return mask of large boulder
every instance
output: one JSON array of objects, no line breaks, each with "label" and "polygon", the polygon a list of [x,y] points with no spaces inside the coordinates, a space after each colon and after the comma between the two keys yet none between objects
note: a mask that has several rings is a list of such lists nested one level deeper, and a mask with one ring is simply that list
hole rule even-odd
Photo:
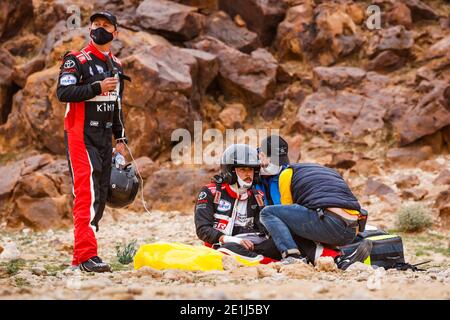
[{"label": "large boulder", "polygon": [[439,19],[439,15],[433,8],[426,4],[422,1],[418,0],[405,0],[404,3],[408,6],[411,11],[413,22],[416,22],[422,19],[432,20],[436,20]]},{"label": "large boulder", "polygon": [[368,98],[360,94],[343,91],[331,92],[328,90],[321,90],[306,97],[299,109],[294,123],[291,130],[296,131],[306,131],[312,133],[318,133],[327,134],[340,141],[352,141],[367,135],[375,136],[383,130],[384,126],[383,118],[386,113],[386,109],[378,103],[376,99]]},{"label": "large boulder", "polygon": [[359,156],[355,155],[353,151],[347,151],[345,152],[333,152],[332,155],[331,162],[326,164],[326,166],[341,169],[349,169],[355,166],[358,161]]},{"label": "large boulder", "polygon": [[197,36],[200,32],[204,23],[204,16],[198,13],[198,8],[187,6],[169,1],[161,0],[144,0],[139,6],[136,11],[136,20],[139,25],[146,30],[158,32],[165,36],[179,40],[187,40],[192,39]]},{"label": "large boulder", "polygon": [[260,44],[257,34],[248,30],[244,27],[239,26],[230,18],[228,14],[222,11],[220,11],[210,15],[207,19],[204,34],[216,38],[229,46],[239,50],[245,53],[249,53],[258,48]]},{"label": "large boulder", "polygon": [[34,30],[40,33],[45,34],[56,25],[59,21],[64,20],[68,17],[66,4],[62,1],[54,0],[33,0],[33,20]]},{"label": "large boulder", "polygon": [[352,67],[317,67],[313,69],[315,87],[317,88],[324,85],[336,89],[340,89],[357,84],[360,84],[366,75],[366,71],[358,68]]},{"label": "large boulder", "polygon": [[155,46],[146,46],[137,51],[132,55],[126,58],[122,61],[124,69],[128,71],[133,81],[127,85],[128,93],[128,98],[125,96],[127,105],[139,107],[145,107],[147,103],[152,101],[157,91],[169,92],[179,92],[189,96],[193,94],[194,88],[193,77],[197,71],[197,60],[189,54],[176,47],[161,45]]},{"label": "large boulder", "polygon": [[422,97],[417,104],[411,107],[405,112],[402,120],[396,124],[397,130],[400,137],[400,143],[402,146],[413,142],[423,137],[434,133],[450,124],[450,108],[445,93],[450,87],[448,82],[436,80],[433,84],[433,89]]},{"label": "large boulder", "polygon": [[155,162],[148,157],[143,156],[145,157],[140,157],[135,160],[136,164],[135,164],[140,173],[141,177],[145,180],[151,176],[154,172],[160,169],[160,164]]},{"label": "large boulder", "polygon": [[284,108],[284,102],[279,99],[272,99],[267,102],[262,106],[260,114],[265,121],[271,121],[283,114],[282,113]]},{"label": "large boulder", "polygon": [[373,56],[381,52],[386,50],[390,50],[403,54],[408,53],[411,48],[413,47],[414,43],[413,33],[407,30],[402,26],[395,26],[387,29],[383,29],[379,31],[371,37],[367,50],[368,56]]},{"label": "large boulder", "polygon": [[[441,130],[442,134],[443,141],[447,148],[447,152],[450,152],[450,126],[448,126]],[[446,101],[450,101],[450,91],[448,96],[447,94],[448,100]]]},{"label": "large boulder", "polygon": [[[417,22],[424,19],[427,20],[439,20],[439,14],[431,7],[422,1],[420,0],[373,0],[372,3],[381,6],[381,8],[383,13],[387,12],[386,16],[387,20],[392,24],[392,22],[408,22],[408,24],[398,23],[402,25],[407,26],[413,22]],[[391,19],[395,17],[401,19]]]},{"label": "large boulder", "polygon": [[407,28],[409,29],[412,25],[412,18],[411,11],[407,5],[402,2],[394,2],[393,6],[388,11],[386,15],[386,20],[392,25],[402,25]]},{"label": "large boulder", "polygon": [[216,56],[212,54],[202,51],[193,49],[183,48],[180,50],[187,53],[193,57],[197,60],[198,68],[197,76],[194,80],[197,89],[198,101],[205,93],[210,84],[211,84],[218,74],[219,70],[219,62]]},{"label": "large boulder", "polygon": [[9,164],[5,166],[0,167],[0,175],[3,177],[0,181],[0,200],[5,200],[10,196],[21,176],[21,170],[23,163],[21,162],[14,162],[16,163]]},{"label": "large boulder", "polygon": [[144,197],[148,204],[152,209],[161,210],[175,210],[189,212],[193,212],[197,197],[201,187],[209,183],[211,178],[215,172],[208,169],[198,169],[176,168],[174,169],[161,169],[157,171],[151,176],[147,180],[144,186]]},{"label": "large boulder", "polygon": [[447,229],[450,229],[450,187],[449,189],[441,192],[440,193],[436,199],[434,205],[434,207],[438,210],[440,219],[441,219],[443,227]]},{"label": "large boulder", "polygon": [[51,228],[55,228],[68,227],[70,223],[70,203],[67,195],[62,195],[58,197],[49,197],[33,198],[25,195],[15,200],[15,214],[8,217],[8,227],[19,227],[24,226],[38,230],[45,230]]},{"label": "large boulder", "polygon": [[0,124],[5,123],[9,114],[11,110],[12,101],[12,97],[14,92],[13,83],[13,70],[15,62],[14,59],[9,52],[3,49],[0,49]]},{"label": "large boulder", "polygon": [[389,50],[383,51],[377,55],[367,63],[366,70],[372,70],[381,72],[385,71],[389,72],[401,68],[406,62],[406,58],[397,54],[394,51]]},{"label": "large boulder", "polygon": [[410,147],[396,148],[389,149],[386,154],[386,159],[389,161],[387,162],[393,166],[391,167],[416,167],[418,164],[431,158],[433,154],[432,148],[428,146],[419,147],[415,146]]},{"label": "large boulder", "polygon": [[196,7],[200,9],[213,11],[218,9],[218,0],[171,0],[185,5],[192,6]]},{"label": "large boulder", "polygon": [[158,122],[150,110],[138,107],[134,108],[128,108],[126,105],[124,110],[126,131],[130,141],[130,147],[132,150],[134,156],[146,155],[152,158],[156,157],[161,151],[161,137],[158,132]]},{"label": "large boulder", "polygon": [[406,189],[401,191],[400,197],[403,199],[411,200],[411,199],[415,201],[420,201],[424,199],[428,194],[429,193],[428,190],[416,188],[411,188],[413,189]]},{"label": "large boulder", "polygon": [[[115,41],[113,41],[112,50],[116,56],[122,59],[127,57],[131,55],[136,51],[137,51],[144,46],[151,46],[162,45],[171,46],[171,43],[163,37],[159,35],[150,33],[143,31],[134,32],[126,29],[121,29],[119,38]],[[124,71],[127,72],[127,70]]]},{"label": "large boulder", "polygon": [[21,148],[33,146],[39,149],[46,149],[55,154],[64,154],[63,122],[65,110],[64,106],[57,100],[56,93],[56,83],[58,78],[59,68],[56,66],[51,68],[35,73],[28,77],[25,88],[17,93],[14,97],[12,111],[8,118],[7,123],[0,127],[0,139],[1,143],[0,152],[7,151],[12,148]]},{"label": "large boulder", "polygon": [[433,46],[429,47],[426,53],[425,57],[429,59],[438,58],[446,55],[450,57],[450,35],[446,37],[445,37],[432,45]]},{"label": "large boulder", "polygon": [[365,19],[365,12],[366,8],[363,4],[350,2],[347,2],[345,5],[346,9],[346,13],[350,16],[355,23],[355,24],[360,25],[364,23]]},{"label": "large boulder", "polygon": [[288,9],[284,21],[279,24],[277,32],[276,45],[281,56],[285,56],[289,52],[291,52],[300,55],[305,51],[305,42],[308,40],[302,35],[307,35],[309,31],[309,26],[313,21],[314,12],[312,4],[304,4],[295,6]]},{"label": "large boulder", "polygon": [[10,52],[14,56],[19,57],[25,59],[30,59],[37,55],[41,49],[43,42],[41,38],[35,34],[31,33],[27,33],[23,32],[26,34],[21,34],[5,42],[2,47]]},{"label": "large boulder", "polygon": [[[392,138],[400,144],[402,137],[400,133],[404,131],[408,134],[403,127],[405,123],[410,115],[408,111],[416,105],[419,94],[409,87],[393,83],[392,78],[373,72],[366,72],[360,69],[351,67],[316,67],[314,69],[312,85],[317,91],[307,96],[299,106],[296,117],[287,121],[291,132],[305,131],[314,134],[318,133],[331,135],[335,139],[344,142],[352,142],[369,146]],[[431,127],[426,129],[432,131]]]},{"label": "large boulder", "polygon": [[4,0],[0,8],[0,40],[3,41],[12,37],[16,35],[21,29],[25,25],[33,19],[33,0]]},{"label": "large boulder", "polygon": [[397,181],[395,181],[397,188],[402,189],[409,189],[413,187],[417,186],[420,184],[420,180],[418,176],[416,175],[403,175],[399,177]]},{"label": "large boulder", "polygon": [[394,191],[392,188],[380,181],[369,178],[366,183],[366,185],[365,194],[370,195],[374,195],[379,197],[394,193]]},{"label": "large boulder", "polygon": [[4,200],[9,198],[12,194],[15,188],[21,177],[37,170],[48,164],[52,161],[52,157],[48,154],[38,155],[29,157],[24,159],[9,163],[3,166],[0,166],[0,175],[2,178],[0,181],[0,200]]},{"label": "large boulder", "polygon": [[288,10],[286,18],[279,26],[277,36],[277,47],[282,57],[286,55],[290,52],[300,56],[308,61],[322,65],[330,65],[336,62],[341,58],[346,56],[359,49],[362,44],[362,40],[357,31],[356,25],[350,14],[351,10],[347,10],[346,6],[339,5],[335,3],[323,3],[315,7],[311,1],[305,1],[305,2]]},{"label": "large boulder", "polygon": [[239,103],[233,103],[235,104],[230,104],[225,107],[220,113],[219,118],[224,127],[233,129],[238,128],[242,128],[246,117],[247,113],[245,106]]},{"label": "large boulder", "polygon": [[[131,146],[136,150],[136,155],[155,156],[171,144],[171,133],[178,128],[184,128],[191,129],[194,120],[200,117],[195,109],[198,102],[194,98],[199,97],[209,84],[206,80],[212,81],[214,77],[214,58],[207,54],[203,55],[199,52],[192,52],[171,46],[161,45],[151,46],[147,46],[142,48],[123,60],[123,65],[133,80],[127,87],[127,91],[124,101],[127,123],[141,123],[141,125],[130,126],[130,136]],[[205,76],[198,80],[202,72]],[[138,108],[133,111],[129,108]]]},{"label": "large boulder", "polygon": [[29,76],[34,73],[42,70],[45,66],[45,56],[39,55],[23,64],[14,67],[12,75],[12,79],[17,86],[21,88],[25,88],[26,81]]},{"label": "large boulder", "polygon": [[226,96],[231,97],[237,97],[244,101],[250,105],[257,105],[266,101],[274,96],[279,67],[276,61],[270,53],[265,49],[259,49],[248,55],[228,46],[219,40],[211,37],[203,37],[188,44],[195,49],[208,52],[217,56],[219,61],[219,81],[220,87]]},{"label": "large boulder", "polygon": [[368,66],[368,69],[373,70],[382,70],[391,71],[402,67],[405,63],[410,54],[410,52],[414,44],[414,39],[412,31],[407,31],[403,25],[399,25],[378,31],[371,37],[367,49],[367,53],[371,59]]},{"label": "large boulder", "polygon": [[80,50],[88,44],[90,40],[88,29],[84,28],[67,31],[65,22],[60,20],[49,33],[46,38],[40,53],[47,57],[45,62],[46,68],[56,65],[60,66],[62,62],[62,58],[67,51]]},{"label": "large boulder", "polygon": [[26,226],[38,230],[43,230],[51,228],[67,227],[72,220],[72,196],[71,179],[66,160],[60,159],[49,163],[40,169],[22,175],[14,189],[12,198],[13,208],[11,212],[7,217],[8,226],[13,227]]},{"label": "large boulder", "polygon": [[1,206],[0,220],[7,222],[7,226],[12,227],[21,227],[25,226],[40,230],[56,227],[67,227],[71,220],[71,203],[72,193],[71,178],[68,170],[67,161],[64,159],[55,160],[50,154],[40,154],[15,161],[4,166],[0,167],[0,173],[3,178],[0,183],[0,198]]},{"label": "large boulder", "polygon": [[436,185],[450,185],[450,170],[446,169],[440,172],[440,173],[433,182]]},{"label": "large boulder", "polygon": [[238,15],[243,18],[250,30],[257,33],[261,42],[265,46],[270,45],[276,34],[276,29],[278,25],[284,18],[286,11],[286,6],[283,1],[275,0],[236,0],[232,1],[226,0],[219,0],[219,8],[227,13],[232,17]]}]

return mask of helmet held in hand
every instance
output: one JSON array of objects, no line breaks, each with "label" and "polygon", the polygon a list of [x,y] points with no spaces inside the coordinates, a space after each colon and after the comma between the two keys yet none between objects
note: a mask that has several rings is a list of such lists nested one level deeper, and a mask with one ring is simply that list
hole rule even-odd
[{"label": "helmet held in hand", "polygon": [[136,197],[137,193],[139,189],[139,181],[137,177],[134,169],[131,164],[123,166],[116,163],[115,159],[113,159],[111,171],[111,175],[107,198],[107,203],[108,207],[115,208],[122,208],[132,203]]}]

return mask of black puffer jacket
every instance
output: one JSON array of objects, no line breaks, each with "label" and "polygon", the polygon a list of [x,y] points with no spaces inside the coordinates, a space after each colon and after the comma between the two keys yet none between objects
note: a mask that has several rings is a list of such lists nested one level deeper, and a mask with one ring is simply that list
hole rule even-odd
[{"label": "black puffer jacket", "polygon": [[290,165],[293,169],[293,173],[291,185],[291,191],[294,202],[310,209],[325,208],[333,207],[351,209],[360,211],[361,207],[358,201],[351,191],[344,179],[335,170],[319,165],[307,163]]}]

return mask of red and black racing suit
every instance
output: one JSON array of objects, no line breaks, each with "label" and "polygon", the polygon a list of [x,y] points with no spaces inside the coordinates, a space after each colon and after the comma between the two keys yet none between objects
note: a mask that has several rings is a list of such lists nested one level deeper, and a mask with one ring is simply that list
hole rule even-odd
[{"label": "red and black racing suit", "polygon": [[[264,234],[267,232],[259,220],[259,215],[263,205],[263,195],[262,191],[252,190],[248,190],[247,210],[245,218],[239,219],[234,216],[234,208],[240,196],[226,182],[219,185],[212,183],[201,188],[197,201],[195,209],[195,223],[197,236],[208,246],[217,249],[225,248],[234,253],[249,258],[253,258],[259,255],[265,256],[259,263],[266,263],[281,259],[281,256],[271,237],[258,244],[255,244],[253,252],[248,250],[240,244],[231,243],[219,244],[219,238],[223,235],[234,236],[245,233],[257,233]],[[216,193],[217,186],[221,189],[220,196]],[[260,204],[258,204],[257,197],[261,197]]]},{"label": "red and black racing suit", "polygon": [[[102,216],[105,207],[110,180],[112,153],[112,134],[116,140],[126,140],[123,123],[123,113],[118,107],[117,94],[113,92],[102,93],[100,83],[105,78],[107,73],[115,69],[119,74],[123,74],[122,67],[120,61],[110,53],[106,56],[91,43],[79,52],[71,52],[65,55],[61,68],[57,89],[57,95],[60,101],[67,102],[64,125],[65,135],[66,152],[73,183],[74,203],[73,213],[74,223],[74,248],[72,265],[77,265],[97,255],[97,243],[94,232],[93,227],[98,231],[98,223]],[[123,91],[123,82],[121,78],[120,85],[120,96]]]}]

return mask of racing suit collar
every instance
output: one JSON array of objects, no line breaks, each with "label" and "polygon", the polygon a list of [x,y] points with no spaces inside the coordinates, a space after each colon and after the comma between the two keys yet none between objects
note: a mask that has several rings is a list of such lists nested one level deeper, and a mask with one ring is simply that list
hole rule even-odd
[{"label": "racing suit collar", "polygon": [[248,189],[246,193],[242,194],[238,193],[237,185],[230,186],[229,184],[224,184],[225,189],[230,196],[236,199],[240,200],[244,200],[248,198]]},{"label": "racing suit collar", "polygon": [[[93,43],[92,39],[88,44],[87,49],[89,49],[95,56],[104,61],[106,61],[105,55],[99,50],[97,49]],[[110,50],[108,54],[112,59],[112,54]]]},{"label": "racing suit collar", "polygon": [[231,187],[228,183],[224,183],[223,188],[225,188],[225,189],[230,196],[236,199],[238,199],[239,196],[238,195]]}]

